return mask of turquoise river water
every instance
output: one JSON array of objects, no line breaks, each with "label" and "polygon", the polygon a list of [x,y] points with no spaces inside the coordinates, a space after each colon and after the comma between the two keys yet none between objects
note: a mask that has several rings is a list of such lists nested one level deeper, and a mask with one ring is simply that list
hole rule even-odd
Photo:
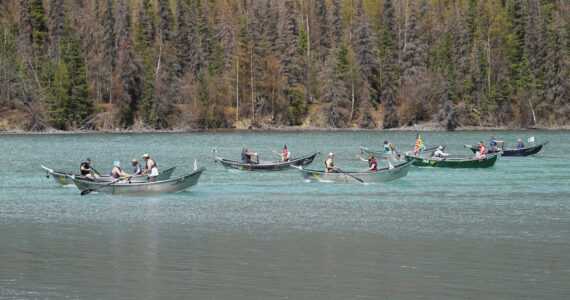
[{"label": "turquoise river water", "polygon": [[[487,144],[492,133],[512,146],[517,138],[535,136],[537,142],[551,141],[538,155],[531,157],[501,157],[494,167],[487,169],[445,169],[413,168],[404,179],[384,184],[365,184],[304,182],[298,171],[267,173],[228,171],[211,159],[211,149],[215,146],[220,156],[238,159],[243,143],[265,160],[278,158],[270,152],[285,143],[294,156],[321,150],[312,167],[323,169],[326,152],[335,151],[335,163],[345,169],[364,169],[367,164],[354,159],[361,145],[379,149],[384,140],[390,140],[399,151],[413,148],[416,132],[336,131],[332,132],[219,132],[140,134],[0,135],[0,299],[144,299],[167,298],[196,299],[501,299],[568,299],[570,292],[570,131],[421,132],[425,145],[449,144],[447,151],[456,156],[473,155],[462,145],[482,140]],[[46,178],[40,163],[58,170],[78,171],[80,162],[89,156],[96,170],[107,173],[117,158],[127,170],[132,157],[141,160],[142,153],[149,153],[162,168],[179,163],[175,175],[193,168],[194,159],[207,169],[196,188],[183,193],[157,196],[116,197],[93,193],[81,197],[76,187],[56,186],[51,178]]]}]

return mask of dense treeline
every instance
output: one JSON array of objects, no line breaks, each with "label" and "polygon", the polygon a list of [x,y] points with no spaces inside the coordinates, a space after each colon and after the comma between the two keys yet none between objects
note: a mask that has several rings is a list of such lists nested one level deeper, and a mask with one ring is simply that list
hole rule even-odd
[{"label": "dense treeline", "polygon": [[0,2],[0,129],[17,128],[32,130],[117,129],[213,128],[304,125],[319,127],[391,128],[425,122],[452,130],[461,125],[529,127],[536,126],[566,126],[569,122],[570,10],[566,0],[190,0],[12,0]]}]

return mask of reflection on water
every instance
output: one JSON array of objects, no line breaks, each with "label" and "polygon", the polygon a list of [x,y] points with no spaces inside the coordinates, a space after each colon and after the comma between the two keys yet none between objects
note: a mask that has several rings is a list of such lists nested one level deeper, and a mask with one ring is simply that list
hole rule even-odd
[{"label": "reflection on water", "polygon": [[[241,145],[246,142],[251,150],[271,156],[271,151],[285,142],[295,156],[317,150],[322,152],[335,151],[337,164],[346,169],[360,169],[366,166],[354,159],[359,146],[379,146],[386,139],[403,149],[412,147],[415,133],[399,132],[294,132],[214,133],[131,135],[2,136],[6,160],[0,174],[0,298],[243,298],[339,299],[356,298],[566,298],[569,292],[570,260],[568,185],[570,164],[566,153],[570,140],[566,132],[503,132],[500,139],[508,140],[532,135],[559,142],[560,147],[546,147],[544,154],[527,158],[501,158],[496,168],[481,170],[412,169],[407,177],[394,183],[369,185],[307,182],[296,172],[275,173],[229,172],[211,160],[210,150],[215,145],[220,155],[238,157]],[[75,188],[56,187],[39,168],[39,163],[73,171],[86,156],[92,157],[94,166],[101,172],[116,159],[126,161],[149,151],[161,165],[182,164],[176,173],[191,169],[195,158],[208,169],[195,189],[180,194],[145,197],[111,197],[93,193],[82,197]],[[430,144],[447,143],[448,151],[457,155],[470,153],[460,145],[486,138],[486,132],[422,133],[423,140]],[[154,141],[145,151],[131,147],[150,139]],[[320,168],[325,157],[319,156],[311,167]]]}]

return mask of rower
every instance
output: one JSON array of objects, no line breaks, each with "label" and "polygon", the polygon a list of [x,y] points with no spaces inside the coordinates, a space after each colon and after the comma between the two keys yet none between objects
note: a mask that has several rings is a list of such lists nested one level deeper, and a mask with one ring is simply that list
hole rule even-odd
[{"label": "rower", "polygon": [[385,141],[383,145],[384,149],[385,154],[386,153],[390,153],[391,149],[390,145],[391,146],[390,142],[389,144],[388,141]]},{"label": "rower", "polygon": [[91,177],[91,171],[90,165],[91,161],[90,158],[88,158],[80,164],[80,171],[82,176]]},{"label": "rower", "polygon": [[498,149],[497,144],[498,143],[504,143],[504,141],[499,141],[495,140],[495,138],[496,137],[492,136],[490,142],[490,146],[492,150],[496,150]]},{"label": "rower", "polygon": [[517,141],[518,145],[517,143],[517,149],[523,149],[525,147],[521,139],[518,139]]},{"label": "rower", "polygon": [[113,182],[118,180],[122,177],[124,177],[123,179],[127,178],[131,178],[132,176],[124,172],[120,167],[120,162],[119,160],[115,160],[114,165],[111,171],[110,176],[110,180]]},{"label": "rower", "polygon": [[141,174],[143,175],[148,173],[148,177],[147,181],[154,181],[159,174],[157,167],[157,165],[154,160],[151,159],[148,154],[143,154],[143,160],[145,160],[146,164],[146,166],[144,170],[143,170]]},{"label": "rower", "polygon": [[334,155],[331,151],[326,161],[325,162],[325,172],[328,173],[332,173],[337,172],[338,168],[339,169],[338,167],[334,165],[333,158],[334,160]]},{"label": "rower", "polygon": [[140,164],[136,159],[133,159],[132,161],[132,165],[134,169],[133,170],[133,174],[131,175],[135,176],[142,175],[143,170]]},{"label": "rower", "polygon": [[290,153],[287,149],[287,147],[284,143],[283,148],[283,152],[281,153],[276,152],[278,151],[273,150],[271,151],[275,154],[282,157],[281,158],[282,162],[288,162],[290,159]]},{"label": "rower", "polygon": [[253,163],[251,159],[252,156],[256,157],[259,155],[256,153],[252,153],[248,152],[248,150],[246,146],[243,146],[242,152],[241,154],[241,158],[243,163]]},{"label": "rower", "polygon": [[443,151],[443,146],[440,145],[433,154],[432,157],[436,158],[440,158],[444,157],[451,156],[451,154],[445,153]]},{"label": "rower", "polygon": [[360,155],[357,154],[356,157],[362,161],[364,162],[368,162],[369,168],[365,170],[362,171],[365,172],[376,172],[378,171],[377,166],[377,162],[373,155],[371,154],[369,154],[369,156],[368,160],[363,159]]},{"label": "rower", "polygon": [[486,146],[481,141],[479,142],[478,143],[479,147],[479,151],[476,153],[475,157],[478,158],[486,158],[488,153],[488,150]]}]

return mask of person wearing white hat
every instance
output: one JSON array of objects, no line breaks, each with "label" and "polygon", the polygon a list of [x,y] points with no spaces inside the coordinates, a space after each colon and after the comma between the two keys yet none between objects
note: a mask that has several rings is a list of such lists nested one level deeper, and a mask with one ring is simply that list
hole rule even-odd
[{"label": "person wearing white hat", "polygon": [[326,173],[330,173],[337,172],[338,167],[334,165],[333,158],[334,160],[334,153],[330,152],[328,157],[326,161],[325,162],[325,171]]},{"label": "person wearing white hat", "polygon": [[433,154],[432,157],[436,158],[440,158],[444,157],[451,156],[451,154],[445,153],[443,151],[443,146],[440,145]]},{"label": "person wearing white hat", "polygon": [[151,159],[148,154],[143,154],[143,160],[145,160],[146,164],[146,166],[141,175],[148,174],[148,181],[154,181],[159,174],[157,167],[157,165],[154,160]]}]

